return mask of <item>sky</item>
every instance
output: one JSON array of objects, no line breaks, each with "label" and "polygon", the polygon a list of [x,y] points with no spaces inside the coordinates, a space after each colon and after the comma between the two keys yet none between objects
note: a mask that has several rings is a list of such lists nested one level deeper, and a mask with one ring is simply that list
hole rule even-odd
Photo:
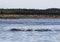
[{"label": "sky", "polygon": [[40,9],[53,8],[60,8],[60,0],[0,0],[0,8],[22,8],[35,9]]}]

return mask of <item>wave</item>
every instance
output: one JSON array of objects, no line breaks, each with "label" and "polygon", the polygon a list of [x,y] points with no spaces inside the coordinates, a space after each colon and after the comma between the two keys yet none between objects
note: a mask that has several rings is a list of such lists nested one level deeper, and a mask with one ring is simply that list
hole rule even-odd
[{"label": "wave", "polygon": [[15,19],[8,20],[10,19],[7,19],[3,20],[5,19],[1,20],[0,18],[0,30],[9,30],[13,28],[18,29],[34,29],[32,30],[37,29],[54,29],[52,30],[56,29],[60,29],[60,19],[17,19],[13,20]]},{"label": "wave", "polygon": [[0,24],[24,24],[37,25],[60,25],[60,19],[0,19]]},{"label": "wave", "polygon": [[6,24],[3,26],[4,25],[0,26],[0,30],[5,30],[18,29],[22,29],[20,30],[25,29],[23,30],[29,29],[36,30],[41,29],[45,29],[56,30],[60,30],[60,25],[23,25],[19,24],[21,25],[17,24]]}]

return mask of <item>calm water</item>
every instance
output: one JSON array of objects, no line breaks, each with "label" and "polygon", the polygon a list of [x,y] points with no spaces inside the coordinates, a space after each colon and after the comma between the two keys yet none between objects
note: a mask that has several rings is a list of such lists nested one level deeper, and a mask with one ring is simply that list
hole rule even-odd
[{"label": "calm water", "polygon": [[[9,19],[11,20],[7,19],[0,19],[0,41],[3,42],[60,42],[60,31],[54,31],[56,30],[60,30],[60,19]],[[13,32],[8,30],[12,29],[12,28],[25,29],[26,29],[30,28],[34,30],[37,29],[51,29],[52,31],[43,32],[35,31],[29,31],[31,32],[27,31],[19,31]]]}]

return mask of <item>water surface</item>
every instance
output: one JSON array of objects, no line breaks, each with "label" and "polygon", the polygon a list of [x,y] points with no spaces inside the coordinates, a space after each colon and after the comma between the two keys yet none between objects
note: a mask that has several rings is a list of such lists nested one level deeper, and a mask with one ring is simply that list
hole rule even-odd
[{"label": "water surface", "polygon": [[[5,42],[60,42],[60,31],[54,31],[55,30],[60,30],[60,19],[44,19],[40,18],[42,19],[0,19],[0,41]],[[31,32],[27,31],[18,31],[12,32],[14,31],[8,31],[13,28],[22,29],[26,29],[30,28],[35,30],[36,29],[49,29],[54,30],[52,31],[43,32],[35,31],[29,31]]]}]

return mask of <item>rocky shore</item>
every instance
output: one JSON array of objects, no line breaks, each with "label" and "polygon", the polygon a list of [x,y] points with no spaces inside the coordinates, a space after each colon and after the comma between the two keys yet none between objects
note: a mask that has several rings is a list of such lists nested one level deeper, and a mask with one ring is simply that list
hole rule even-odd
[{"label": "rocky shore", "polygon": [[53,31],[50,29],[34,29],[36,30],[30,29],[16,29],[12,28],[14,29],[10,29],[10,31],[41,31],[39,32],[48,31]]},{"label": "rocky shore", "polygon": [[13,29],[8,30],[13,32],[16,31],[37,31],[42,32],[53,31],[60,31],[60,29],[54,29],[56,30],[48,29],[19,29],[11,28]]},{"label": "rocky shore", "polygon": [[23,18],[21,19],[26,18],[28,18],[26,19],[31,18],[60,18],[60,15],[0,15],[0,19],[18,19]]}]

